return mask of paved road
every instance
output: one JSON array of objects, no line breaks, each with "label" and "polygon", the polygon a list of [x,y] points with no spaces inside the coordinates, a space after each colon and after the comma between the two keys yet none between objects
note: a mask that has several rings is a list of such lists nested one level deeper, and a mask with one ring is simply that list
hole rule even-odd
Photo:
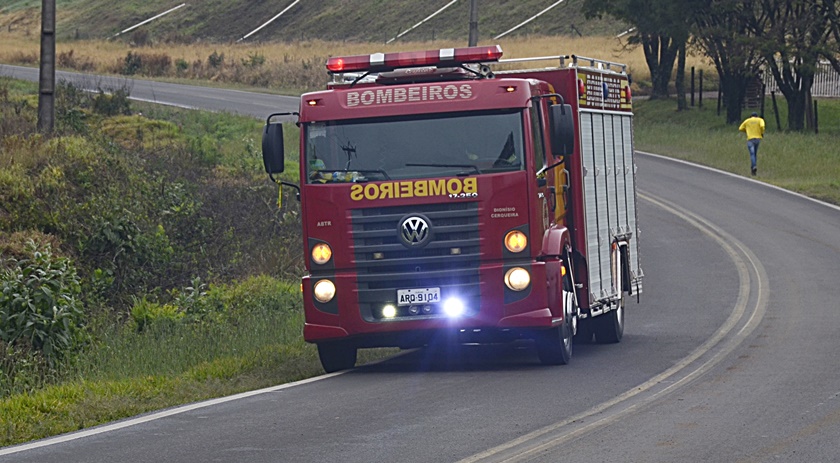
[{"label": "paved road", "polygon": [[[198,108],[215,111],[224,111],[253,116],[262,119],[274,112],[297,112],[299,108],[299,98],[294,97],[216,88],[192,86],[113,76],[98,76],[76,72],[56,71],[56,82],[66,81],[88,90],[102,89],[108,91],[128,87],[132,99],[186,108]],[[0,64],[0,76],[32,81],[38,81],[39,72],[38,68],[33,68]]]},{"label": "paved road", "polygon": [[643,154],[637,158],[645,292],[639,304],[629,303],[626,336],[620,345],[577,345],[571,366],[543,367],[530,346],[468,348],[445,355],[418,350],[376,365],[287,387],[273,388],[246,396],[174,409],[55,439],[0,450],[0,461],[31,462],[249,461],[258,462],[598,461],[645,462],[702,461],[837,461],[836,439],[840,434],[840,376],[835,353],[840,342],[840,279],[840,210],[745,179]]}]

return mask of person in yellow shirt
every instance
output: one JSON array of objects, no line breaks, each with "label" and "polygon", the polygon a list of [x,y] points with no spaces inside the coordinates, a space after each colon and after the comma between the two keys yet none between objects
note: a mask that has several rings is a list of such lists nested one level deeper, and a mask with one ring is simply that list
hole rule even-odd
[{"label": "person in yellow shirt", "polygon": [[759,144],[763,137],[765,130],[765,120],[757,115],[759,113],[753,112],[750,118],[743,121],[738,130],[746,133],[747,139],[747,147],[750,155],[751,165],[751,173],[754,177],[757,173],[757,155]]}]

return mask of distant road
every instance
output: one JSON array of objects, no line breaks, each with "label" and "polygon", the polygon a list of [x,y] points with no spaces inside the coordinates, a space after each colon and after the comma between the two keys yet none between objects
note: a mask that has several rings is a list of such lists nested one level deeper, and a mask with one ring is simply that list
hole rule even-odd
[{"label": "distant road", "polygon": [[[103,76],[72,72],[56,71],[56,82],[66,81],[86,90],[96,90],[100,88],[106,91],[127,87],[130,91],[130,99],[186,108],[229,112],[256,117],[262,119],[275,112],[298,112],[300,97],[257,93],[217,88],[192,86],[113,76]],[[0,64],[0,76],[32,81],[39,81],[39,69],[33,68]]]}]

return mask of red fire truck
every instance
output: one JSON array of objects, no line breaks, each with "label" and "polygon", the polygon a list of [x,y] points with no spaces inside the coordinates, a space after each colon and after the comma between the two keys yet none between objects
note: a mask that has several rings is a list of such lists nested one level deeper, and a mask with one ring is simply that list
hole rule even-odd
[{"label": "red fire truck", "polygon": [[[533,339],[539,359],[546,364],[566,364],[571,358],[573,341],[616,343],[623,337],[625,296],[640,294],[642,273],[639,261],[630,80],[623,65],[574,55],[503,60],[499,45],[412,52],[383,53],[329,58],[326,66],[333,79],[326,90],[302,95],[298,118],[300,129],[300,183],[299,187],[307,274],[302,281],[306,341],[316,343],[323,368],[330,372],[354,367],[359,347],[420,347],[441,339],[478,343]],[[276,113],[268,117],[263,137],[264,165],[271,178],[284,170],[283,130]],[[522,62],[548,60],[550,67],[516,71]]]}]

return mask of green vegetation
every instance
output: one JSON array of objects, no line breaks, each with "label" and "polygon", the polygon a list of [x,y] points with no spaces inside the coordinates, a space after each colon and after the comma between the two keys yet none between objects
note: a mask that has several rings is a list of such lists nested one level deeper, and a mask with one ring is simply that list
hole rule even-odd
[{"label": "green vegetation", "polygon": [[[304,378],[321,373],[315,349],[301,340],[302,312],[298,279],[301,274],[299,204],[287,200],[280,211],[274,203],[277,188],[266,180],[257,146],[262,122],[246,117],[131,104],[125,89],[87,93],[63,84],[58,88],[55,137],[45,137],[36,132],[37,85],[0,78],[0,446],[65,432],[163,407]],[[287,131],[293,139],[297,129],[291,124]],[[284,179],[293,180],[295,168]]]},{"label": "green vegetation", "polygon": [[[765,117],[767,131],[759,151],[758,166],[759,180],[835,204],[840,204],[840,154],[836,147],[840,139],[840,102],[830,99],[818,100],[819,134],[779,130],[773,110],[772,101],[768,98],[766,102]],[[737,126],[725,124],[724,115],[717,116],[715,101],[707,101],[702,109],[695,107],[685,111],[676,111],[674,101],[636,101],[635,141],[637,149],[679,158],[749,177],[749,162],[745,135],[737,130]],[[786,106],[784,100],[777,101],[783,128],[786,120]]]}]

